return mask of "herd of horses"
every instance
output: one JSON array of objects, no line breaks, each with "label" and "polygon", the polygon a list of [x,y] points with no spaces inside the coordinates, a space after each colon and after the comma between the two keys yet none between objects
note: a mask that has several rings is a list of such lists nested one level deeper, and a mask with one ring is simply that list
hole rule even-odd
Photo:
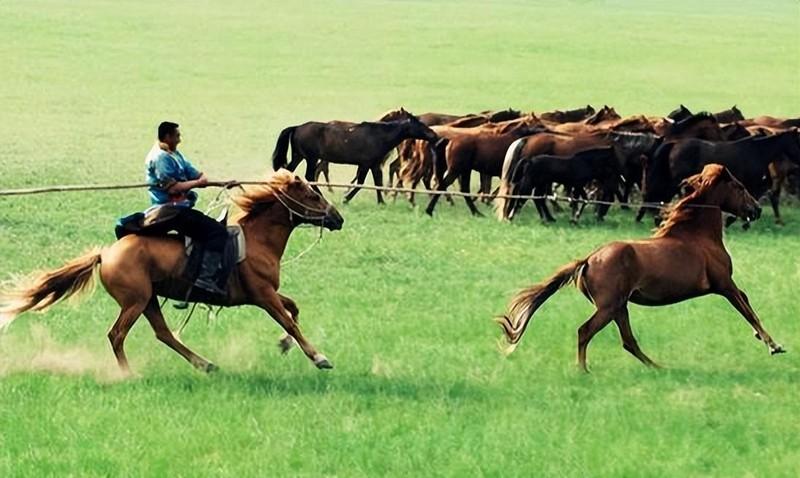
[{"label": "herd of horses", "polygon": [[[328,163],[357,165],[353,188],[346,194],[345,203],[354,197],[370,171],[376,185],[383,186],[383,164],[389,162],[389,184],[415,189],[421,181],[426,189],[441,192],[431,195],[425,212],[432,215],[441,196],[453,200],[443,193],[458,179],[461,193],[469,193],[473,170],[480,175],[479,196],[488,203],[494,197],[499,218],[512,221],[526,201],[516,196],[534,196],[534,205],[543,221],[555,221],[545,198],[561,187],[572,205],[572,221],[577,222],[589,198],[597,201],[596,218],[602,220],[614,200],[626,207],[633,193],[638,190],[643,204],[636,215],[639,222],[648,211],[657,217],[660,207],[678,194],[681,181],[700,172],[705,164],[721,164],[727,167],[756,199],[768,195],[777,223],[782,223],[778,204],[783,187],[797,192],[800,178],[800,118],[757,117],[746,119],[737,107],[717,113],[693,113],[682,105],[664,117],[636,115],[623,118],[607,104],[598,110],[589,105],[581,108],[536,114],[511,109],[464,115],[429,113],[416,116],[402,108],[385,113],[376,122],[310,122],[282,130],[272,157],[274,169],[295,169],[304,159],[307,163],[306,180],[315,181],[323,174],[329,183]],[[463,196],[473,215],[482,215],[472,195]],[[500,186],[492,191],[492,178],[499,178]],[[380,191],[376,192],[379,204],[384,201]],[[291,145],[291,162],[286,156]],[[414,203],[413,192],[408,199]]]},{"label": "herd of horses", "polygon": [[[662,213],[662,221],[652,237],[642,240],[613,242],[561,268],[541,283],[524,289],[512,298],[506,313],[496,319],[504,331],[508,353],[516,348],[535,311],[560,288],[573,282],[597,309],[578,331],[578,365],[587,370],[587,346],[595,334],[612,321],[618,326],[623,348],[648,366],[656,365],[639,347],[629,323],[628,302],[658,307],[709,294],[722,295],[741,314],[772,355],[784,352],[762,325],[746,294],[732,280],[732,261],[723,243],[723,212],[748,223],[762,214],[757,199],[769,191],[777,221],[779,189],[800,163],[800,120],[763,116],[746,120],[737,108],[716,114],[694,113],[682,106],[665,117],[637,116],[622,118],[608,105],[597,111],[588,106],[574,110],[536,114],[507,110],[460,116],[428,113],[417,117],[401,108],[383,115],[380,121],[355,124],[346,122],[308,123],[282,130],[273,155],[274,171],[262,186],[246,190],[233,199],[241,211],[231,219],[245,239],[245,256],[228,279],[225,296],[214,298],[210,305],[225,306],[251,305],[264,309],[286,332],[278,343],[285,353],[296,343],[317,368],[331,368],[333,364],[308,341],[299,329],[299,308],[291,298],[279,293],[281,259],[292,231],[303,223],[335,230],[343,227],[344,218],[311,182],[332,162],[357,165],[355,184],[344,200],[351,200],[370,171],[377,185],[382,185],[382,167],[391,151],[398,151],[390,166],[390,180],[420,183],[443,192],[458,178],[462,192],[469,192],[471,171],[481,174],[481,189],[490,198],[492,177],[501,177],[496,207],[500,218],[511,220],[531,194],[543,220],[553,220],[545,197],[558,186],[573,199],[573,220],[578,220],[580,200],[595,194],[605,201],[597,212],[600,219],[613,199],[626,203],[635,187],[640,189],[645,204],[638,217],[681,192],[683,198]],[[44,309],[89,287],[96,275],[121,309],[108,337],[121,370],[129,370],[123,342],[140,315],[145,316],[159,339],[201,371],[215,370],[214,364],[189,349],[168,327],[160,308],[159,297],[198,302],[210,299],[191,296],[192,281],[183,274],[188,262],[182,237],[129,234],[108,247],[97,248],[0,295],[0,330],[26,311]],[[306,180],[289,172],[307,160]],[[481,214],[472,196],[464,195],[471,212]],[[432,214],[441,194],[431,196],[426,212]]]}]

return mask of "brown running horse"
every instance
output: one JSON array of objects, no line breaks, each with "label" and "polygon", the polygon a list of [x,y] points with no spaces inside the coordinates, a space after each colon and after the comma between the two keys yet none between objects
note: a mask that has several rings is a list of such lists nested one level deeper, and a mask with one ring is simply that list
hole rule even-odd
[{"label": "brown running horse", "polygon": [[[193,352],[174,336],[163,317],[157,296],[185,300],[189,283],[180,277],[187,259],[182,241],[174,238],[130,235],[105,248],[92,250],[58,269],[44,273],[35,279],[30,287],[3,296],[0,301],[0,327],[7,325],[20,313],[30,310],[44,310],[59,300],[80,292],[92,283],[96,268],[106,290],[117,302],[121,309],[117,320],[107,334],[119,365],[126,373],[129,369],[123,346],[127,334],[142,313],[146,316],[158,339],[174,350],[198,369],[208,372],[217,369],[213,364]],[[331,363],[308,342],[298,328],[298,307],[292,299],[279,293],[280,261],[290,235],[297,224],[308,223],[333,230],[340,229],[344,221],[335,208],[303,180],[285,170],[280,170],[268,178],[266,185],[250,189],[234,200],[242,211],[232,219],[242,227],[246,238],[246,258],[230,276],[227,297],[209,303],[223,306],[254,305],[263,309],[279,323],[287,333],[280,341],[281,349],[286,353],[295,341],[319,369],[332,368]]]},{"label": "brown running horse", "polygon": [[732,278],[732,261],[722,241],[722,210],[750,220],[760,214],[759,204],[723,166],[712,164],[706,166],[701,173],[687,179],[687,186],[695,190],[671,209],[666,219],[651,238],[637,241],[611,242],[584,258],[565,265],[544,282],[522,290],[512,299],[504,316],[496,319],[503,329],[508,345],[506,352],[511,353],[519,342],[535,311],[556,291],[571,282],[595,305],[596,311],[578,330],[578,365],[587,372],[586,349],[593,336],[613,320],[618,327],[624,349],[649,366],[657,365],[640,350],[630,326],[627,303],[652,306],[665,305],[712,293],[724,296],[744,317],[754,330],[757,339],[763,340],[773,355],[784,351],[764,329],[744,292],[738,288]]}]

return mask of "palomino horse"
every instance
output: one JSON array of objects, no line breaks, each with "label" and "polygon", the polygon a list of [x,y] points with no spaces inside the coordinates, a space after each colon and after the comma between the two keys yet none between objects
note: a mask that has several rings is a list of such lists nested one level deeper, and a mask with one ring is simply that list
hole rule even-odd
[{"label": "palomino horse", "polygon": [[[356,185],[345,197],[345,202],[349,202],[361,188],[368,172],[371,172],[376,186],[383,186],[382,164],[389,152],[405,139],[413,138],[436,141],[437,137],[435,133],[415,117],[399,121],[350,123],[351,122],[334,121],[326,123],[310,122],[285,128],[279,135],[272,158],[275,171],[285,166],[293,171],[303,159],[307,161],[306,180],[313,181],[315,177],[318,160],[341,164],[357,165]],[[292,161],[287,165],[287,152],[290,143],[292,147]],[[376,191],[378,203],[383,203],[381,191]]]},{"label": "palomino horse", "polygon": [[[92,283],[95,269],[99,269],[100,279],[106,290],[122,308],[117,320],[107,334],[119,365],[124,372],[130,370],[123,346],[126,336],[141,314],[145,315],[159,339],[199,369],[208,372],[216,368],[213,364],[193,352],[175,337],[167,325],[160,309],[158,296],[181,300],[186,298],[190,283],[180,276],[187,259],[182,238],[128,235],[107,248],[93,250],[57,269],[40,275],[30,287],[5,295],[0,302],[0,326],[7,325],[20,313],[30,310],[44,310],[59,300],[79,292]],[[295,341],[319,369],[332,368],[331,363],[306,340],[298,328],[299,310],[293,300],[279,293],[280,260],[290,235],[298,224],[308,223],[333,230],[340,229],[344,221],[335,208],[303,180],[284,169],[270,176],[265,185],[250,189],[234,199],[242,211],[231,220],[242,227],[246,240],[246,259],[239,264],[229,279],[226,297],[204,302],[222,306],[254,305],[263,309],[279,323],[287,333],[279,342],[283,351],[288,351]]]},{"label": "palomino horse", "polygon": [[522,290],[511,301],[505,315],[497,319],[509,344],[506,350],[510,354],[518,344],[535,311],[559,289],[571,282],[596,306],[596,312],[578,330],[578,364],[587,372],[586,349],[593,336],[613,320],[619,329],[624,349],[648,366],[656,365],[639,347],[630,326],[627,303],[654,306],[666,305],[709,294],[721,294],[741,313],[772,354],[784,352],[763,327],[744,292],[738,288],[732,278],[732,261],[722,241],[722,210],[750,220],[759,216],[760,210],[758,203],[724,167],[715,164],[706,166],[701,173],[688,179],[686,184],[695,190],[675,205],[653,237],[644,240],[613,242],[602,247],[585,258],[565,265],[544,282]]}]

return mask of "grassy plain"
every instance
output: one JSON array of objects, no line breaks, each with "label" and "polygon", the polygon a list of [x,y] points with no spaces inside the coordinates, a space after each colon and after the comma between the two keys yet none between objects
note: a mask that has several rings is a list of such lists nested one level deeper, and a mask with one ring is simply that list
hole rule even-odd
[{"label": "grassy plain", "polygon": [[[306,334],[337,366],[330,374],[318,371],[296,351],[282,358],[275,345],[279,327],[254,309],[229,310],[211,322],[197,315],[183,338],[222,367],[218,375],[202,376],[156,340],[144,322],[134,327],[126,348],[138,378],[118,381],[105,333],[118,311],[101,289],[77,306],[63,305],[43,315],[23,316],[0,341],[0,476],[795,476],[800,462],[800,414],[797,397],[800,368],[800,326],[796,297],[800,280],[800,209],[786,208],[787,227],[773,227],[769,213],[747,234],[735,228],[727,236],[740,286],[747,291],[770,332],[791,352],[771,358],[724,299],[709,297],[661,309],[632,308],[633,326],[644,350],[668,368],[648,371],[622,350],[614,328],[603,330],[590,347],[591,375],[579,374],[574,367],[575,331],[593,309],[575,290],[564,290],[546,304],[513,357],[501,358],[493,343],[500,333],[489,318],[502,311],[513,290],[543,278],[559,265],[610,240],[647,235],[628,213],[615,211],[606,224],[542,226],[528,213],[512,225],[469,217],[463,205],[441,205],[434,220],[401,201],[377,208],[372,194],[363,193],[342,211],[346,227],[284,270],[282,290],[299,302]],[[267,171],[273,143],[281,127],[312,119],[369,119],[401,104],[412,111],[465,112],[510,106],[538,111],[608,103],[623,113],[665,114],[681,102],[696,110],[721,110],[736,104],[747,114],[800,115],[800,7],[796,1],[694,2],[577,1],[549,2],[297,1],[299,2],[0,1],[0,189],[51,184],[139,181],[155,124],[168,117],[183,124],[185,154],[216,178],[258,178]],[[110,242],[114,219],[146,205],[143,191],[0,198],[0,278],[9,281],[34,269],[54,267],[91,246]],[[314,241],[314,230],[299,230],[286,255],[292,256]]]}]

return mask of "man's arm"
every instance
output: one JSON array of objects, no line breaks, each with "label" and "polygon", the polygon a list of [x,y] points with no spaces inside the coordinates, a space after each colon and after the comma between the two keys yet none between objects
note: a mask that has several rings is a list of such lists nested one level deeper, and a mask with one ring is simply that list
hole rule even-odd
[{"label": "man's arm", "polygon": [[196,179],[187,181],[179,182],[175,182],[166,189],[169,194],[177,194],[181,193],[186,192],[194,188],[200,188],[205,187],[208,183],[207,177],[204,173],[200,173],[199,177]]}]

